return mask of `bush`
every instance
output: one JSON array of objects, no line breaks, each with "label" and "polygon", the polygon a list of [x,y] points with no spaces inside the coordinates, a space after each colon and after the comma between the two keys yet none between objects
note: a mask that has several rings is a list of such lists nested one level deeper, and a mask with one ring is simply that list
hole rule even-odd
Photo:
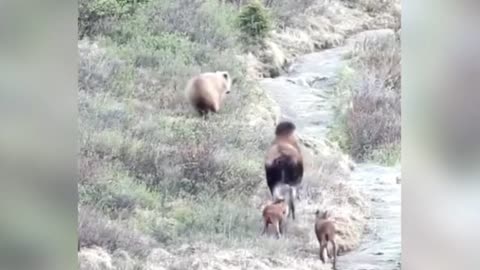
[{"label": "bush", "polygon": [[151,27],[152,33],[156,34],[164,32],[177,34],[181,33],[188,37],[189,41],[201,44],[212,46],[220,50],[235,48],[238,32],[235,28],[234,21],[236,11],[229,5],[221,5],[217,0],[180,0],[176,1],[166,0],[155,1],[143,8],[141,12],[147,17],[148,23]]},{"label": "bush", "polygon": [[370,13],[380,12],[385,11],[396,1],[392,0],[359,0],[359,5],[366,11]]},{"label": "bush", "polygon": [[182,207],[178,207],[173,211],[172,215],[178,222],[176,230],[181,238],[190,238],[194,237],[200,239],[206,237],[213,237],[225,239],[233,239],[252,238],[257,235],[261,225],[260,216],[257,209],[243,205],[237,198],[230,198],[227,200],[216,197],[209,198],[203,197],[199,202],[188,203]]},{"label": "bush", "polygon": [[139,5],[148,1],[149,0],[79,0],[79,15],[78,19],[79,39],[82,39],[87,36],[92,37],[101,34],[106,34],[111,33],[114,29],[116,24],[118,24],[121,18],[133,12]]},{"label": "bush", "polygon": [[81,183],[83,184],[79,186],[80,202],[81,205],[93,205],[104,213],[115,219],[121,218],[126,219],[131,217],[137,209],[154,209],[157,205],[158,194],[149,192],[144,183],[140,183],[131,177],[127,175],[127,171],[117,164],[114,165],[106,163],[101,171],[97,171],[96,178],[94,181]]},{"label": "bush", "polygon": [[312,6],[316,3],[318,4],[320,0],[266,0],[265,2],[267,7],[269,7],[274,15],[276,23],[281,25],[282,27],[295,25],[295,23],[299,23],[304,24],[302,15]]},{"label": "bush", "polygon": [[90,207],[80,207],[78,216],[79,232],[79,239],[81,247],[88,247],[97,246],[105,248],[111,253],[119,249],[127,251],[137,256],[146,256],[157,243],[151,238],[141,234],[141,233],[108,220],[100,213]]},{"label": "bush", "polygon": [[359,7],[367,12],[372,13],[376,13],[383,12],[389,9],[397,2],[399,3],[401,1],[393,0],[341,0],[346,3],[346,5],[352,8],[357,7]]},{"label": "bush", "polygon": [[338,101],[336,123],[329,136],[335,141],[339,142],[340,147],[347,151],[358,161],[374,160],[389,164],[395,163],[400,158],[401,124],[401,88],[400,47],[399,41],[393,38],[371,40],[367,42],[359,43],[354,54],[353,67],[356,71],[347,75],[343,73],[343,80],[339,85],[337,91]]},{"label": "bush", "polygon": [[252,1],[251,3],[243,7],[238,17],[238,25],[241,32],[248,42],[261,43],[268,35],[271,28],[271,23],[270,18],[267,11],[259,1]]}]

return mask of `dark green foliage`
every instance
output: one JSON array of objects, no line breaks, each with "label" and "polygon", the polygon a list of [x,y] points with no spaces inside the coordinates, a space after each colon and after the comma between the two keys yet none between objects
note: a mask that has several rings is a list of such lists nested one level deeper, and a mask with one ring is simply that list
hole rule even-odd
[{"label": "dark green foliage", "polygon": [[247,5],[243,7],[238,17],[238,25],[243,36],[250,42],[258,43],[263,41],[268,35],[271,28],[271,23],[269,15],[267,11],[263,5],[258,1],[253,1]]},{"label": "dark green foliage", "polygon": [[149,0],[79,0],[79,11],[78,24],[79,38],[81,39],[86,36],[94,36],[98,34],[111,32],[122,17],[134,11],[139,5],[148,1]]}]

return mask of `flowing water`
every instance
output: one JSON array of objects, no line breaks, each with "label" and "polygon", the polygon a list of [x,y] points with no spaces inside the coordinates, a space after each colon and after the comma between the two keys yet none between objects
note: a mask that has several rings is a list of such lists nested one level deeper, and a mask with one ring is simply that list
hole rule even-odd
[{"label": "flowing water", "polygon": [[[261,85],[278,104],[281,110],[281,119],[293,121],[296,125],[298,133],[319,140],[325,139],[328,128],[333,119],[332,95],[335,87],[339,80],[339,74],[343,67],[347,64],[353,43],[351,38],[344,46],[301,56],[290,66],[286,75],[271,79],[265,79],[261,81]],[[358,249],[338,257],[337,270],[387,270],[400,269],[401,244],[400,237],[401,233],[400,204],[400,185],[396,183],[396,177],[400,175],[400,166],[394,167],[386,167],[374,164],[358,164],[352,174],[352,185],[356,185],[360,189],[368,196],[372,204],[372,213],[367,225],[367,230]]]}]

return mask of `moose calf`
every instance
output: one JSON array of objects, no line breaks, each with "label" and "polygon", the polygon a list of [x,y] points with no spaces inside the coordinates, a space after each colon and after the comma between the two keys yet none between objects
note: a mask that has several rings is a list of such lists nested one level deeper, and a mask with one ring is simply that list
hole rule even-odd
[{"label": "moose calf", "polygon": [[270,224],[275,226],[276,233],[276,237],[279,238],[283,234],[283,230],[287,217],[289,211],[289,207],[284,198],[280,198],[275,200],[274,202],[266,206],[263,211],[264,228],[262,234],[265,234]]},{"label": "moose calf", "polygon": [[[336,265],[336,260],[337,250],[335,239],[335,226],[332,220],[328,220],[328,211],[321,212],[317,209],[316,213],[315,232],[320,245],[320,258],[323,263],[325,263],[324,252],[326,248],[329,259],[332,259],[332,255],[333,255],[333,269],[335,269]],[[332,245],[332,250],[333,254],[331,253],[328,246],[329,241]]]}]

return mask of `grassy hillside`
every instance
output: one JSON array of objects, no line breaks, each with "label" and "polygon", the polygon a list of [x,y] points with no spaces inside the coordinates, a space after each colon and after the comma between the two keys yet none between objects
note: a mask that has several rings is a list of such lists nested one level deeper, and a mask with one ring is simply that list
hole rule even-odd
[{"label": "grassy hillside", "polygon": [[[81,246],[100,246],[111,252],[121,249],[136,256],[145,256],[154,245],[182,243],[193,238],[208,239],[246,237],[254,233],[253,226],[256,221],[256,209],[252,209],[243,201],[262,183],[263,169],[262,165],[263,151],[271,138],[273,123],[267,109],[259,113],[257,107],[265,98],[252,82],[245,79],[246,67],[237,56],[241,50],[237,38],[240,34],[235,26],[235,20],[238,10],[229,5],[219,5],[217,1],[181,1],[80,1],[80,20],[79,121],[80,143],[79,204],[79,233]],[[227,70],[238,79],[221,112],[205,121],[197,116],[184,100],[184,87],[188,79],[197,72]]]}]

